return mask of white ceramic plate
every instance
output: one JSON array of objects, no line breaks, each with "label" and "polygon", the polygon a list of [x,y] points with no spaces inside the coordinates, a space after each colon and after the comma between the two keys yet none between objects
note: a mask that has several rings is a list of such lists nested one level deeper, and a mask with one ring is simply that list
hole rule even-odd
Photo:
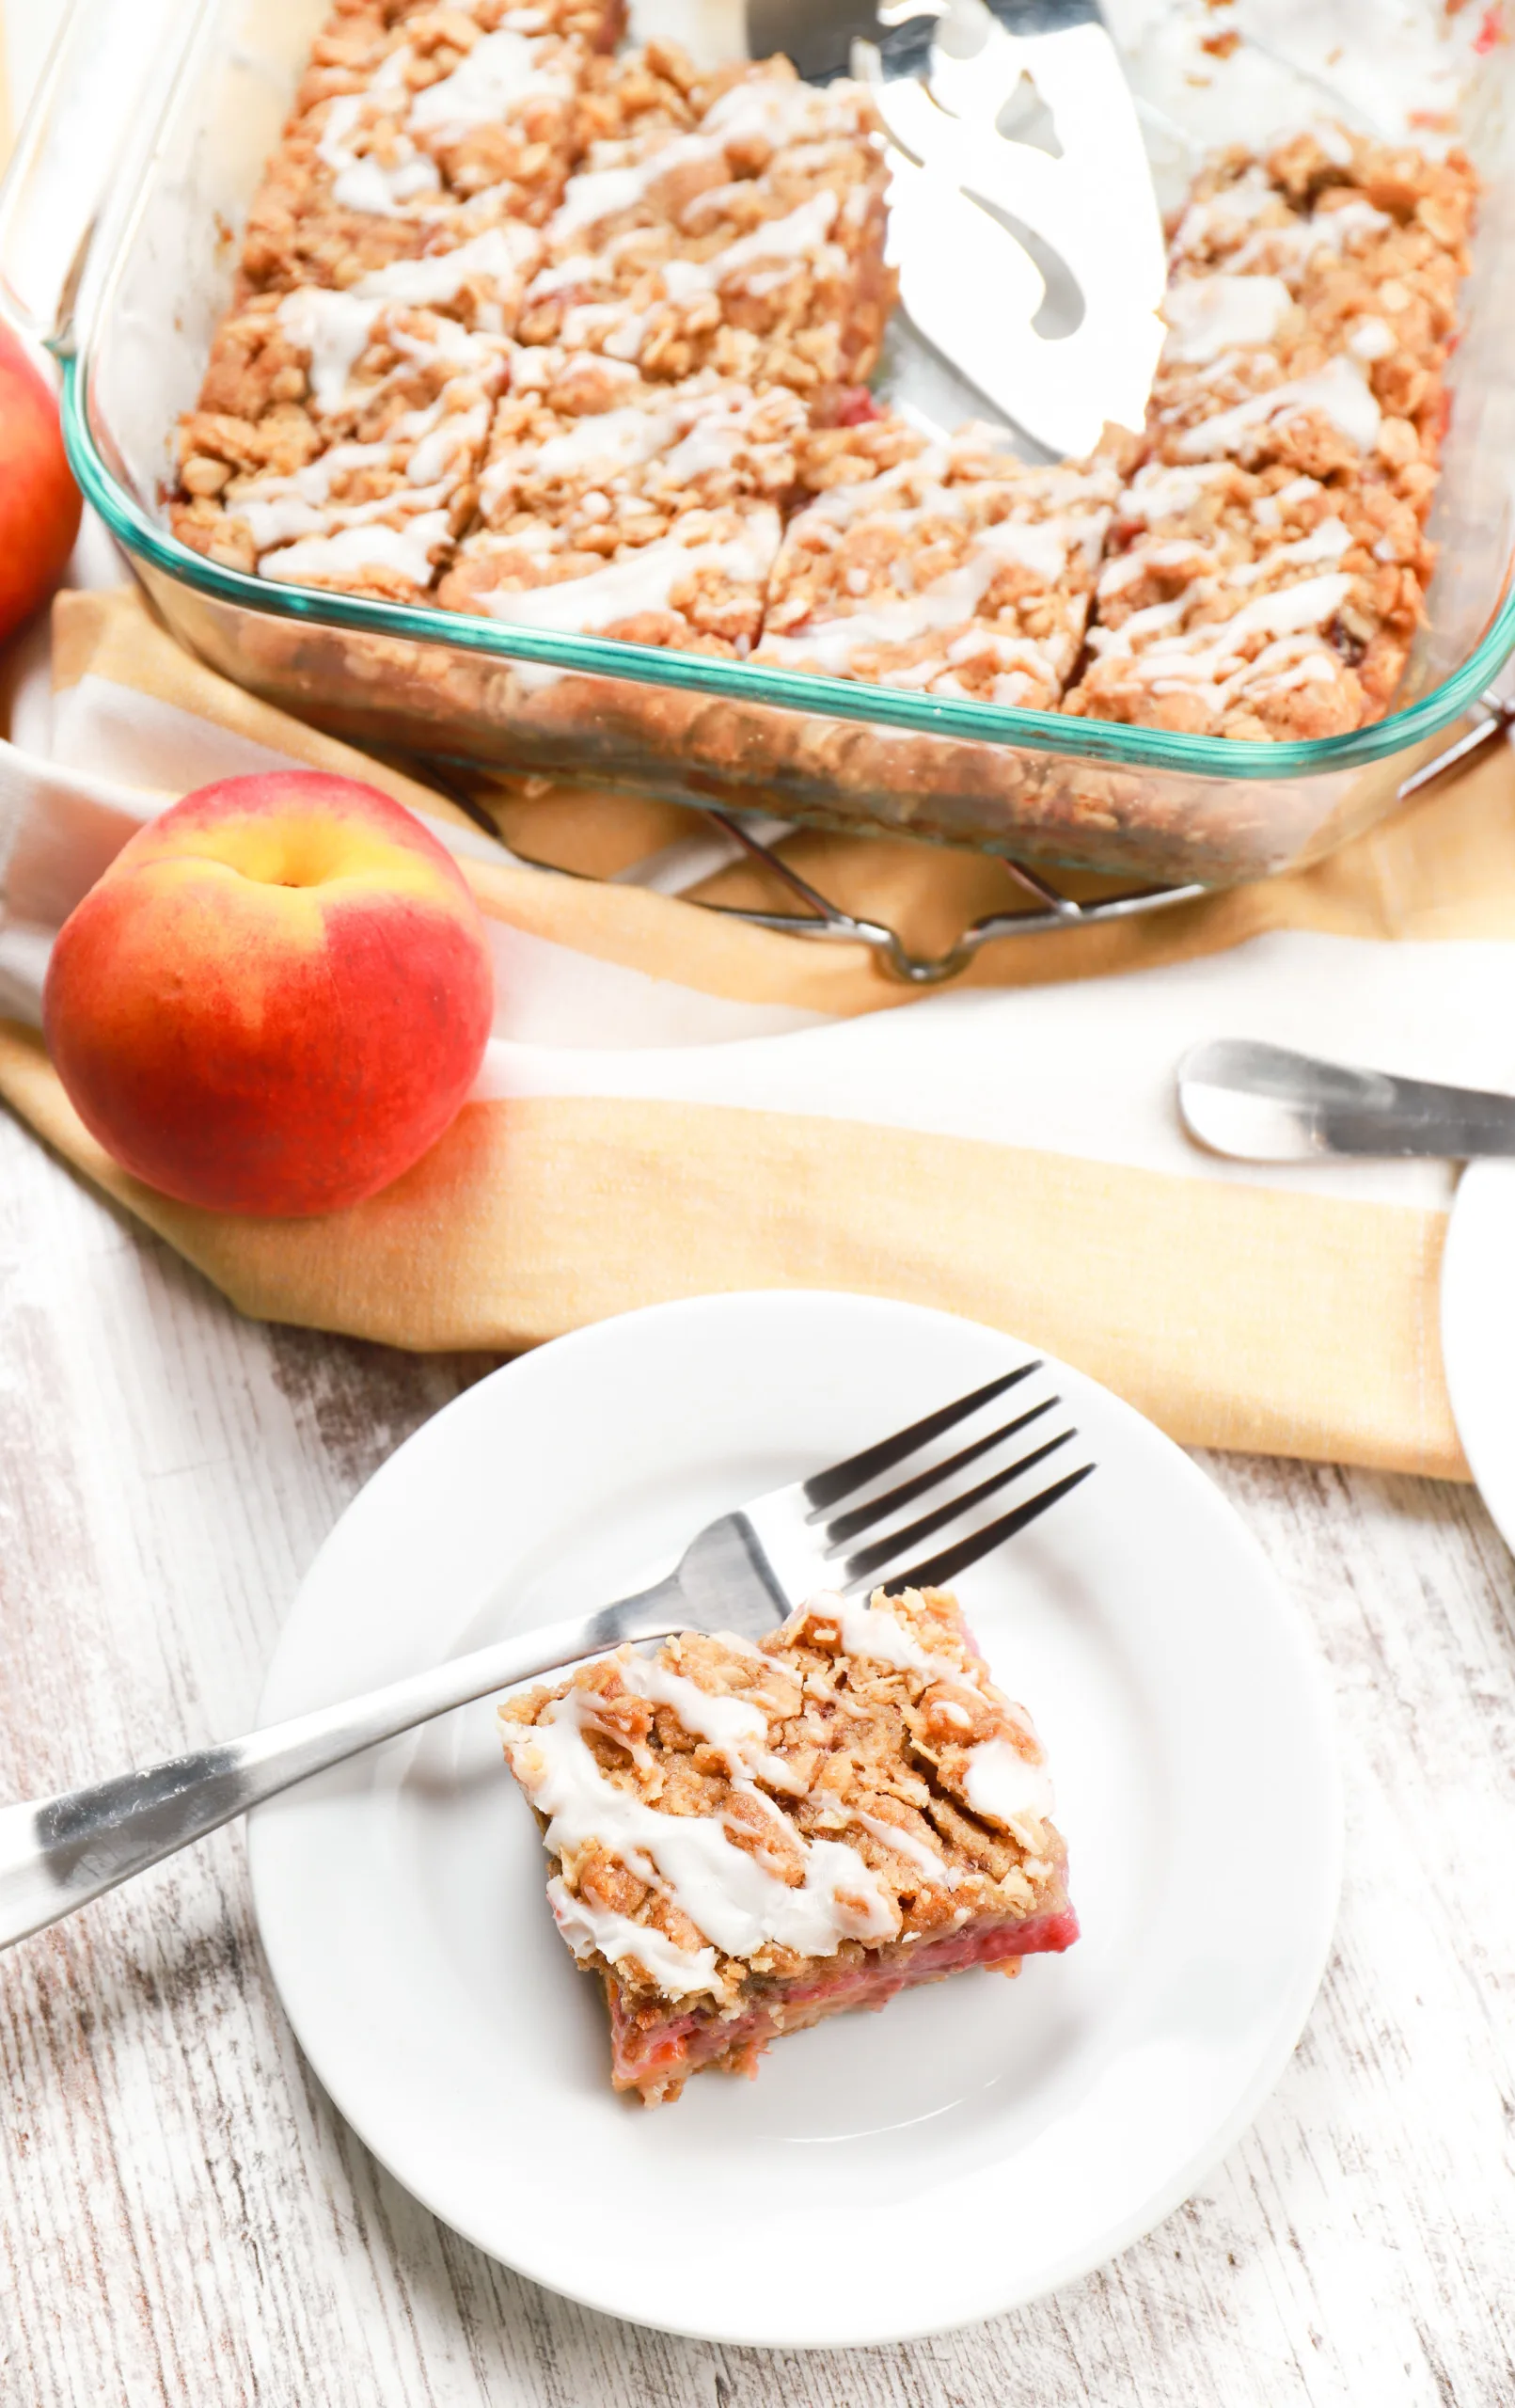
[{"label": "white ceramic plate", "polygon": [[[1294,1611],[1239,1518],[1175,1445],[1086,1377],[1051,1367],[1100,1470],[1073,1497],[959,1584],[997,1677],[1031,1706],[1049,1752],[1084,1937],[1067,1956],[1032,1959],[1016,1984],[978,1971],[778,2043],[755,2083],[707,2075],[655,2112],[612,2096],[599,1987],[577,1972],[550,1922],[537,1827],[502,1767],[490,1704],[465,1710],[274,1802],[253,1818],[250,1859],[261,1933],[289,2016],[322,2081],[371,2147],[436,2214],[509,2264],[602,2310],[698,2336],[776,2346],[885,2342],[1007,2309],[1092,2267],[1169,2213],[1246,2127],[1284,2066],[1312,2001],[1328,1946],[1338,1886],[1340,1814],[1333,1745],[1316,1664]],[[640,1585],[708,1515],[844,1455],[988,1378],[1027,1351],[989,1329],[906,1305],[820,1292],[718,1296],[628,1315],[549,1346],[481,1383],[412,1437],[355,1501],[311,1569],[284,1633],[261,1703],[265,1720],[293,1714]]]},{"label": "white ceramic plate", "polygon": [[1460,1178],[1448,1229],[1441,1289],[1443,1353],[1453,1414],[1472,1474],[1507,1545],[1515,1549],[1515,1162],[1490,1159],[1470,1163]]}]

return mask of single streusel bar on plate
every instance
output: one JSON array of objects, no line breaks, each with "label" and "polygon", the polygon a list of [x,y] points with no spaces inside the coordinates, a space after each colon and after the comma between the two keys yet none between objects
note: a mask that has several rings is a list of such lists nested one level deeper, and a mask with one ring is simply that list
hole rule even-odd
[{"label": "single streusel bar on plate", "polygon": [[903,1988],[980,1965],[1015,1972],[1025,1955],[1067,1949],[1078,1934],[1042,1751],[1027,1715],[997,1689],[952,1597],[942,1592],[876,1593],[870,1606],[820,1597],[755,1647],[731,1637],[680,1634],[649,1657],[627,1648],[500,1707],[506,1758],[540,1819],[553,1867],[547,1893],[560,1930],[583,1969],[603,1979],[611,2020],[613,2084],[654,2104],[677,2098],[686,2077],[710,2067],[751,2074],[771,2039],[852,2007],[881,2007]]},{"label": "single streusel bar on plate", "polygon": [[666,380],[710,369],[754,385],[783,383],[808,393],[863,380],[876,364],[895,286],[883,262],[885,167],[872,100],[860,85],[807,86],[781,58],[701,79],[672,53],[608,62],[587,91],[581,121],[593,136],[546,229],[550,258],[529,289],[520,325],[524,340],[606,352]]},{"label": "single streusel bar on plate", "polygon": [[180,495],[169,515],[179,539],[223,564],[270,578],[406,602],[424,595],[474,508],[492,402],[509,369],[509,343],[423,309],[355,302],[351,295],[314,290],[284,296],[260,323],[261,344],[227,340],[207,386],[228,406],[190,412],[179,429]]},{"label": "single streusel bar on plate", "polygon": [[986,429],[969,426],[946,442],[934,442],[894,416],[817,433],[802,456],[802,479],[815,496],[791,523],[774,573],[758,662],[1028,708],[1055,707],[1079,655],[1102,546],[1119,490],[1118,470],[1107,460],[1032,467],[1002,451]]}]

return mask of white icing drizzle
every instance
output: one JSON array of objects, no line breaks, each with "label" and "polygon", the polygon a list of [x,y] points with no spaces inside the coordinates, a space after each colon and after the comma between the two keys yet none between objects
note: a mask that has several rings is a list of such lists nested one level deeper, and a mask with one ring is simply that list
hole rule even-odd
[{"label": "white icing drizzle", "polygon": [[944,1680],[961,1686],[975,1687],[972,1675],[949,1659],[927,1651],[900,1619],[882,1607],[828,1592],[819,1593],[801,1608],[802,1614],[832,1623],[837,1629],[840,1654],[883,1662],[898,1669],[918,1671],[933,1681]]},{"label": "white icing drizzle", "polygon": [[611,1909],[596,1906],[571,1893],[560,1876],[553,1876],[546,1885],[548,1900],[559,1930],[576,1956],[582,1958],[596,1950],[613,1965],[633,1956],[662,1993],[676,2000],[706,1991],[721,1992],[715,1949],[689,1950],[680,1946],[656,1928],[643,1925]]},{"label": "white icing drizzle", "polygon": [[565,369],[570,372],[581,369],[591,372],[596,379],[623,385],[627,390],[636,390],[641,383],[635,369],[619,363],[608,362],[594,354],[567,355],[556,349],[517,346],[513,355],[512,389],[516,392],[549,389]]},{"label": "white icing drizzle", "polygon": [[278,320],[293,343],[309,355],[308,375],[312,398],[318,413],[332,414],[341,405],[356,360],[366,347],[383,303],[350,293],[305,287],[287,294],[278,305]]},{"label": "white icing drizzle", "polygon": [[[368,525],[384,518],[399,519],[446,500],[447,487],[400,488],[362,502],[332,504],[324,486],[316,482],[327,470],[330,454],[325,461],[314,463],[287,478],[270,478],[255,482],[229,506],[229,515],[242,519],[249,529],[256,548],[261,551],[299,536],[330,532],[342,528]],[[383,452],[385,447],[342,447],[336,450]]]},{"label": "white icing drizzle", "polygon": [[630,311],[620,301],[603,304],[576,306],[566,314],[563,326],[563,340],[571,345],[590,347],[600,339],[604,352],[612,358],[630,363],[639,358],[651,326],[648,313]]},{"label": "white icing drizzle", "polygon": [[504,1743],[513,1767],[547,1823],[544,1843],[550,1852],[571,1859],[594,1843],[612,1852],[639,1877],[663,1889],[705,1940],[727,1955],[747,1958],[770,1941],[807,1956],[832,1956],[844,1937],[876,1941],[894,1936],[900,1916],[888,1892],[854,1848],[842,1842],[803,1837],[785,1826],[803,1861],[803,1884],[792,1886],[731,1838],[719,1815],[664,1814],[606,1776],[585,1738],[596,1726],[596,1698],[581,1687],[572,1687],[544,1706],[534,1726],[505,1730]]},{"label": "white icing drizzle", "polygon": [[[432,306],[455,299],[467,281],[490,282],[511,298],[519,291],[523,276],[540,256],[540,238],[529,229],[513,221],[490,229],[450,250],[415,259],[396,261],[364,276],[351,290],[355,295],[410,306]],[[493,331],[501,330],[498,310]],[[335,294],[324,297],[342,300],[348,295]]]},{"label": "white icing drizzle", "polygon": [[1293,302],[1286,285],[1274,276],[1219,275],[1180,281],[1169,287],[1162,311],[1170,330],[1164,355],[1176,364],[1197,365],[1211,361],[1226,351],[1270,342]]},{"label": "white icing drizzle", "polygon": [[1312,248],[1326,247],[1340,255],[1353,237],[1375,237],[1391,230],[1395,221],[1365,199],[1357,198],[1334,206],[1319,207],[1307,221],[1307,231]]},{"label": "white icing drizzle", "polygon": [[[876,1660],[962,1686],[974,1686],[971,1673],[923,1647],[912,1632],[886,1608],[823,1592],[804,1608],[805,1613],[836,1624],[843,1654]],[[975,1811],[1004,1823],[1028,1814],[1046,1816],[1052,1813],[1052,1789],[1040,1762],[1025,1755],[1004,1737],[981,1742],[969,1750],[964,1792]],[[855,1818],[876,1838],[900,1848],[942,1879],[947,1868],[919,1838],[863,1814]],[[1037,1744],[1018,1709],[1012,1709],[1025,1727],[1033,1747]]]},{"label": "white icing drizzle", "polygon": [[1185,459],[1200,460],[1227,454],[1250,433],[1275,420],[1313,411],[1324,416],[1362,452],[1369,452],[1376,442],[1381,420],[1381,409],[1358,364],[1340,356],[1312,376],[1290,380],[1189,428],[1177,437],[1176,449]]},{"label": "white icing drizzle", "polygon": [[1043,1766],[1021,1752],[1002,1736],[981,1742],[969,1751],[963,1785],[966,1797],[977,1814],[1007,1827],[1026,1819],[1044,1820],[1053,1813],[1052,1787]]},{"label": "white icing drizzle", "polygon": [[898,1618],[883,1608],[831,1592],[821,1592],[802,1609],[808,1617],[824,1620],[836,1625],[841,1654],[883,1662],[896,1668],[915,1670],[935,1678],[942,1671],[959,1682],[964,1676],[957,1668],[927,1652]]},{"label": "white icing drizzle", "polygon": [[702,268],[702,274],[713,283],[727,284],[752,263],[782,259],[813,259],[825,244],[836,218],[838,205],[836,193],[823,188],[786,215],[765,222],[751,233],[728,245]]},{"label": "white icing drizzle", "polygon": [[[392,512],[415,512],[447,497],[447,478],[465,474],[485,432],[489,405],[481,399],[467,409],[448,409],[441,396],[426,409],[404,414],[387,438],[366,443],[353,441],[332,444],[320,457],[285,476],[270,475],[248,481],[228,505],[229,515],[245,519],[260,547],[288,534],[314,531],[320,524],[354,524]],[[403,470],[404,483],[387,495],[360,502],[338,504],[331,498],[338,480]]]},{"label": "white icing drizzle", "polygon": [[645,464],[671,443],[677,429],[673,408],[640,408],[632,404],[581,419],[537,446],[530,455],[533,476],[573,478],[593,467],[612,475]]},{"label": "white icing drizzle", "polygon": [[1183,567],[1197,575],[1214,558],[1207,547],[1187,537],[1179,536],[1164,541],[1145,540],[1109,562],[1101,571],[1097,589],[1101,603],[1110,602],[1156,568]]},{"label": "white icing drizzle", "polygon": [[[764,632],[759,648],[759,658],[778,664],[813,664],[823,674],[846,675],[858,655],[875,645],[885,646],[910,641],[934,625],[905,604],[884,604],[876,610],[832,618],[815,618],[800,635]],[[938,627],[957,626],[965,614],[957,609],[935,624]]]},{"label": "white icing drizzle", "polygon": [[[843,256],[827,239],[837,216],[837,195],[824,188],[783,216],[768,219],[749,234],[724,246],[706,261],[671,257],[656,267],[667,301],[677,306],[737,283],[755,293],[775,288],[791,273],[785,262],[801,261],[817,272],[837,272]],[[644,168],[613,170],[571,180],[552,230],[555,239],[567,239],[584,226],[633,205],[647,179]],[[563,327],[563,341],[574,348],[600,323],[616,325],[615,355],[635,357],[645,339],[646,316],[617,300],[579,306]],[[577,253],[541,273],[529,287],[530,299],[544,298],[565,286],[594,286],[614,280],[610,262]],[[668,163],[666,150],[646,165]]]},{"label": "white icing drizzle", "polygon": [[[318,414],[329,417],[372,401],[377,386],[353,387],[352,371],[371,339],[382,311],[406,298],[393,267],[378,271],[349,292],[303,287],[283,297],[278,306],[278,319],[292,343],[308,354],[311,398]],[[504,360],[499,341],[470,333],[451,320],[437,318],[423,333],[393,325],[389,329],[390,345],[405,356],[427,365],[441,365],[457,375],[479,374],[493,388],[503,372]],[[446,267],[444,260],[396,263],[406,268]],[[404,432],[426,432],[413,425]]]},{"label": "white icing drizzle", "polygon": [[694,400],[685,414],[678,439],[662,463],[656,483],[671,490],[686,489],[710,475],[720,475],[734,468],[748,443],[789,439],[793,429],[785,422],[778,422],[767,438],[755,432],[751,420],[763,408],[762,402],[739,388]]},{"label": "white icing drizzle", "polygon": [[[1183,617],[1189,604],[1184,596],[1132,614],[1120,628],[1092,630],[1091,640],[1103,656],[1118,657],[1144,651],[1148,661],[1187,651],[1192,657],[1194,677],[1206,677],[1216,673],[1210,663],[1223,661],[1256,635],[1276,636],[1326,626],[1348,597],[1353,580],[1348,574],[1314,578],[1255,598],[1227,621],[1205,625],[1177,637],[1165,634]],[[1143,643],[1148,634],[1160,640],[1149,648]]]},{"label": "white icing drizzle", "polygon": [[561,58],[553,57],[553,47],[505,27],[480,39],[450,75],[418,91],[410,104],[408,122],[418,130],[450,137],[508,116],[520,103],[534,97],[567,101],[573,93],[572,73]]},{"label": "white icing drizzle", "polygon": [[[567,632],[592,632],[627,619],[670,609],[675,589],[693,577],[709,574],[747,586],[763,583],[779,547],[780,529],[777,512],[758,505],[744,517],[741,535],[717,539],[676,528],[656,542],[629,549],[596,572],[527,589],[498,589],[482,593],[477,597],[491,615],[502,620]],[[513,535],[509,548],[521,548]]]},{"label": "white icing drizzle", "polygon": [[[1313,257],[1324,248],[1340,256],[1354,238],[1374,238],[1389,230],[1394,220],[1360,197],[1300,218],[1288,213],[1282,195],[1260,167],[1253,166],[1236,182],[1207,199],[1190,204],[1174,239],[1171,254],[1176,262],[1202,250],[1214,236],[1223,241],[1251,227],[1226,261],[1231,273],[1240,273],[1261,261],[1276,272],[1287,268],[1297,280]],[[1277,223],[1260,223],[1270,209],[1280,212]]]},{"label": "white icing drizzle", "polygon": [[1275,573],[1280,564],[1297,566],[1340,560],[1352,545],[1353,539],[1344,521],[1335,515],[1323,519],[1309,534],[1273,546],[1255,561],[1232,566],[1222,581],[1237,588],[1254,583]]},{"label": "white icing drizzle", "polygon": [[623,1661],[619,1669],[627,1687],[651,1702],[669,1707],[684,1729],[711,1745],[725,1757],[729,1774],[737,1786],[749,1787],[761,1781],[790,1795],[803,1794],[803,1783],[792,1766],[767,1749],[768,1722],[761,1708],[737,1697],[709,1693],[688,1677],[671,1671],[659,1659],[635,1656]]},{"label": "white icing drizzle", "polygon": [[432,569],[431,551],[447,538],[450,524],[448,514],[441,511],[410,517],[401,527],[381,523],[347,527],[331,535],[306,539],[262,556],[258,572],[266,577],[297,583],[324,576],[347,578],[369,567],[390,568],[421,588],[429,584]]},{"label": "white icing drizzle", "polygon": [[[457,139],[476,127],[507,118],[523,103],[536,97],[567,102],[575,88],[571,59],[560,41],[531,38],[529,12],[520,12],[516,21],[479,39],[451,74],[411,94],[407,83],[414,54],[401,44],[380,64],[366,93],[338,95],[329,103],[316,155],[333,171],[333,197],[339,206],[374,215],[399,216],[418,202],[434,199],[443,189],[437,162],[414,138],[415,132],[441,140]],[[361,135],[376,119],[387,121],[387,161],[359,147]]]},{"label": "white icing drizzle", "polygon": [[553,246],[566,243],[591,227],[636,207],[660,178],[689,156],[702,156],[703,149],[695,136],[676,137],[634,164],[582,171],[569,178],[562,199],[548,227]]},{"label": "white icing drizzle", "polygon": [[667,298],[675,303],[681,303],[711,291],[718,278],[718,269],[722,275],[731,251],[737,246],[731,245],[715,264],[676,257],[663,261],[658,271]]},{"label": "white icing drizzle", "polygon": [[1381,316],[1364,316],[1355,322],[1348,336],[1348,348],[1358,360],[1371,364],[1390,355],[1395,348],[1396,339],[1393,329]]},{"label": "white icing drizzle", "polygon": [[1338,666],[1322,647],[1309,647],[1306,640],[1299,639],[1270,647],[1258,665],[1261,674],[1255,670],[1247,682],[1247,691],[1257,697],[1278,694],[1312,684],[1331,683],[1339,673]]},{"label": "white icing drizzle", "polygon": [[393,157],[388,165],[357,148],[354,138],[366,119],[371,97],[382,101],[403,83],[403,69],[409,54],[402,49],[391,55],[373,80],[370,95],[345,93],[331,100],[316,154],[333,172],[333,197],[339,206],[370,214],[394,216],[403,214],[403,204],[439,192],[442,181],[437,166],[402,131],[393,138]]},{"label": "white icing drizzle", "polygon": [[604,254],[574,253],[563,259],[546,265],[535,275],[527,289],[527,300],[532,302],[547,298],[554,293],[569,287],[609,281],[611,265]]},{"label": "white icing drizzle", "polygon": [[[852,134],[856,129],[856,87],[843,83],[818,88],[789,78],[756,78],[735,85],[714,104],[695,132],[658,140],[638,158],[616,157],[617,144],[597,145],[589,166],[570,179],[549,230],[554,247],[570,242],[587,228],[635,208],[664,177],[688,166],[701,165],[732,144],[764,140],[775,147]],[[834,193],[814,196],[829,204],[825,231],[834,221],[838,203]],[[717,195],[701,196],[707,210],[717,204]],[[771,242],[755,256],[775,257]]]},{"label": "white icing drizzle", "polygon": [[1019,669],[1044,678],[1062,659],[1067,647],[1064,640],[1038,640],[977,625],[966,629],[945,648],[948,660],[957,665],[990,657],[1005,669]]},{"label": "white icing drizzle", "polygon": [[1157,519],[1181,515],[1192,505],[1206,486],[1227,475],[1228,464],[1222,459],[1181,466],[1153,464],[1140,469],[1121,495],[1118,514],[1123,519],[1150,525]]},{"label": "white icing drizzle", "polygon": [[1186,210],[1174,239],[1173,255],[1176,260],[1202,248],[1213,233],[1257,220],[1281,197],[1260,167],[1249,167],[1242,176],[1205,200],[1191,202]]},{"label": "white icing drizzle", "polygon": [[[796,526],[800,542],[818,538],[829,548],[858,521],[882,515],[892,533],[939,519],[968,531],[967,557],[917,591],[911,559],[899,552],[892,564],[895,594],[869,594],[871,580],[861,567],[844,583],[862,607],[852,609],[844,595],[820,598],[802,624],[764,633],[761,656],[778,662],[811,662],[830,673],[846,674],[859,653],[877,645],[907,644],[933,634],[953,636],[944,656],[959,662],[987,647],[972,625],[995,578],[1007,562],[1025,569],[1050,590],[1067,576],[1071,553],[1092,568],[1111,515],[1102,484],[1078,474],[1039,476],[1008,485],[1012,514],[990,524],[974,525],[987,508],[986,481],[946,484],[953,458],[943,446],[927,446],[923,452],[862,484],[835,487],[818,496]],[[1049,642],[1020,637],[1014,628],[1003,631],[1018,647],[1008,668],[1026,671],[1043,687],[1062,674],[1076,629],[1071,624]],[[884,683],[926,686],[937,673],[923,662],[886,672]],[[1069,505],[1054,515],[1033,516],[1016,505],[1051,499]],[[1022,689],[1016,685],[999,700],[1018,701]],[[961,690],[955,680],[937,690]]]},{"label": "white icing drizzle", "polygon": [[[844,673],[859,653],[873,646],[907,643],[931,634],[961,633],[972,639],[971,649],[982,649],[973,618],[1000,568],[1008,559],[1054,583],[1067,564],[1064,537],[1056,522],[1024,523],[1007,520],[979,531],[966,560],[919,592],[877,598],[857,610],[823,604],[797,633],[765,633],[762,654],[778,661],[813,660],[829,673]],[[1050,664],[1050,656],[1038,648],[1034,657],[1045,668]],[[1026,648],[1017,657],[1030,657],[1028,638],[1017,640]],[[949,657],[963,659],[955,645],[945,648]]]},{"label": "white icing drizzle", "polygon": [[[946,484],[951,464],[946,445],[933,444],[872,479],[829,488],[817,496],[803,514],[804,523],[822,521],[843,528],[881,511],[900,519],[908,506],[916,517],[926,512],[948,515],[961,515],[964,497]],[[918,497],[912,505],[902,502],[901,497]]]},{"label": "white icing drizzle", "polygon": [[947,1863],[939,1851],[916,1833],[863,1811],[854,1811],[852,1818],[874,1838],[911,1861],[937,1886],[948,1889],[956,1887],[961,1876]]},{"label": "white icing drizzle", "polygon": [[841,84],[827,87],[811,86],[791,77],[755,77],[734,84],[714,104],[703,119],[702,132],[718,135],[723,143],[762,139],[776,148],[799,140],[822,138],[826,134],[849,130],[852,123],[851,103],[857,87]]},{"label": "white icing drizzle", "polygon": [[[1349,596],[1354,579],[1345,573],[1318,577],[1255,598],[1227,621],[1181,631],[1177,626],[1189,605],[1185,597],[1133,613],[1121,628],[1094,630],[1091,637],[1101,658],[1119,660],[1154,693],[1209,690],[1214,707],[1221,711],[1240,693],[1260,694],[1308,682],[1332,682],[1343,674],[1343,664],[1322,634]],[[1263,648],[1249,659],[1248,646],[1264,638]]]},{"label": "white icing drizzle", "polygon": [[404,470],[409,483],[423,487],[466,475],[484,440],[488,422],[488,404],[482,401],[469,409],[443,410],[434,428],[417,442]]}]

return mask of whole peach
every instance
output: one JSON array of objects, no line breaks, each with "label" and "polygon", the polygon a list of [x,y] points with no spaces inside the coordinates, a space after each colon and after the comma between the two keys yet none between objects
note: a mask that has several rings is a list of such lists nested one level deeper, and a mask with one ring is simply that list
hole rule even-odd
[{"label": "whole peach", "polygon": [[77,535],[82,503],[66,458],[55,398],[16,338],[0,325],[0,643],[46,599],[58,580]]},{"label": "whole peach", "polygon": [[67,920],[55,944],[42,999],[45,1035],[59,1077],[85,1124],[122,1165],[153,1187],[191,1204],[260,1216],[308,1215],[351,1204],[387,1185],[426,1151],[454,1117],[480,1066],[493,1014],[492,959],[481,917],[453,861],[413,815],[373,787],[343,778],[299,770],[229,779],[193,793],[136,832]]}]

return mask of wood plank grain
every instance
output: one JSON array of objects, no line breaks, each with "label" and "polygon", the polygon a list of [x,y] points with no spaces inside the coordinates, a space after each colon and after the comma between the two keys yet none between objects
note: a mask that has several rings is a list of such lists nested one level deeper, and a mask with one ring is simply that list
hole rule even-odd
[{"label": "wood plank grain", "polygon": [[[1207,1465],[1259,1535],[1313,1625],[1334,1687],[1349,1793],[1349,1869],[1336,1951],[1306,2037],[1255,2129],[1181,2212],[1103,2271],[1016,2316],[914,2346],[800,2357],[686,2343],[581,2311],[497,2267],[437,2224],[375,2164],[313,2081],[281,2019],[252,1930],[241,1835],[226,1832],[0,1960],[0,2399],[23,2408],[992,2408],[1019,2398],[1049,2407],[1505,2408],[1515,2397],[1515,1567],[1469,1493],[1297,1465],[1214,1459]],[[33,1794],[244,1722],[289,1597],[345,1501],[392,1448],[488,1364],[425,1358],[243,1323],[174,1258],[97,1201],[17,1129],[0,1123],[0,1794]]]}]

